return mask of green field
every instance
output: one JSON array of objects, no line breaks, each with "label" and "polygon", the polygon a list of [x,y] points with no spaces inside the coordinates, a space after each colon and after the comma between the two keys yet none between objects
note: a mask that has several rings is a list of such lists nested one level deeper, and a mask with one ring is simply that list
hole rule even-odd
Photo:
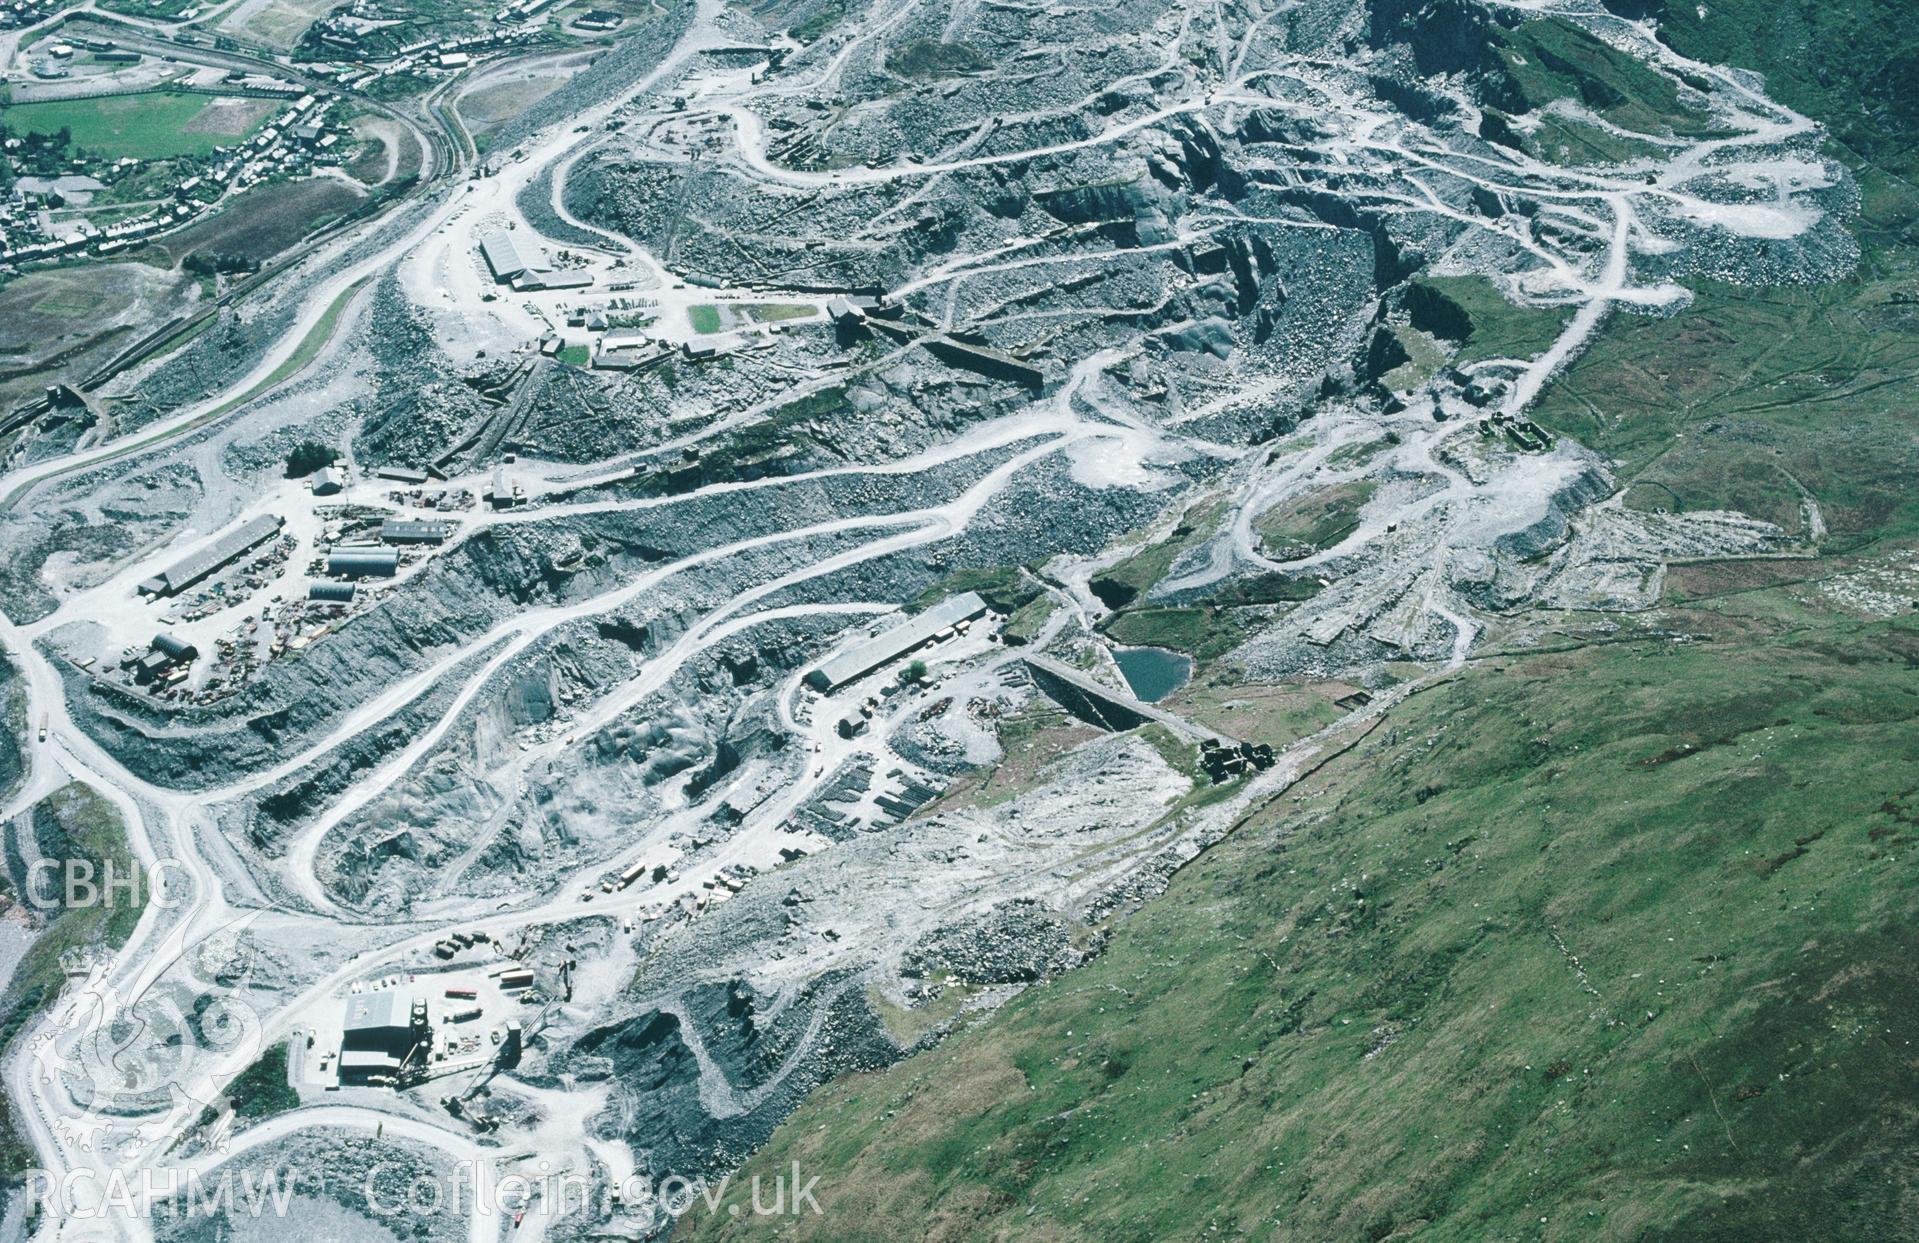
[{"label": "green field", "polygon": [[311,363],[331,339],[337,325],[353,298],[370,281],[369,277],[355,282],[336,296],[292,352],[265,377],[243,393],[223,403],[206,417],[217,417],[241,406],[288,379]]},{"label": "green field", "polygon": [[815,307],[804,304],[791,304],[773,303],[749,305],[746,309],[747,313],[755,322],[768,323],[810,318],[816,316],[818,312]]},{"label": "green field", "polygon": [[1409,285],[1405,299],[1414,327],[1460,346],[1451,359],[1456,366],[1492,358],[1529,358],[1545,351],[1555,341],[1570,316],[1565,310],[1529,308],[1511,302],[1489,282],[1479,277],[1423,277]]},{"label": "green field", "polygon": [[[176,92],[158,91],[139,94],[95,99],[17,104],[0,108],[0,122],[17,134],[33,132],[53,134],[67,127],[76,146],[108,158],[160,159],[189,155],[205,155],[222,146],[233,146],[259,130],[266,111],[256,106],[239,106],[223,97]],[[235,121],[226,124],[222,113],[232,113]]]},{"label": "green field", "polygon": [[1140,551],[1093,577],[1089,587],[1108,607],[1121,608],[1140,597],[1165,574],[1176,557],[1205,538],[1223,512],[1222,506],[1214,505],[1200,508],[1184,517],[1166,539],[1143,547]]},{"label": "green field", "polygon": [[175,20],[188,9],[198,7],[198,0],[125,0],[101,0],[100,7],[107,11],[150,20]]},{"label": "green field", "polygon": [[1678,133],[1700,134],[1710,132],[1710,115],[1685,104],[1676,83],[1624,52],[1618,51],[1599,38],[1566,23],[1539,19],[1496,34],[1492,44],[1514,105],[1524,110],[1535,110],[1557,99],[1574,99],[1623,128],[1653,134],[1669,129]]},{"label": "green field", "polygon": [[374,99],[384,101],[397,100],[423,94],[435,85],[435,80],[427,75],[406,71],[382,75],[370,81],[365,88],[367,94]]},{"label": "green field", "polygon": [[722,316],[718,307],[710,304],[697,304],[688,307],[687,312],[689,321],[695,333],[714,334],[722,331]]},{"label": "green field", "polygon": [[1244,636],[1213,610],[1193,607],[1135,607],[1117,613],[1102,631],[1110,638],[1127,646],[1165,647],[1194,656],[1217,656]]},{"label": "green field", "polygon": [[22,743],[27,735],[27,699],[24,684],[10,661],[0,654],[0,732],[0,774],[0,802],[9,801],[27,772]]}]

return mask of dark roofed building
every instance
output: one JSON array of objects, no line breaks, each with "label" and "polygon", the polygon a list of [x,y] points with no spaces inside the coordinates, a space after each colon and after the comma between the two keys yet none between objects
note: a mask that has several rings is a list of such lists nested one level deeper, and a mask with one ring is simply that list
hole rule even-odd
[{"label": "dark roofed building", "polygon": [[327,574],[342,577],[391,577],[397,574],[399,553],[395,550],[371,548],[337,549],[328,555]]},{"label": "dark roofed building", "polygon": [[188,588],[279,533],[284,521],[276,515],[264,515],[250,521],[197,552],[188,556],[163,573],[142,582],[137,589],[145,594],[172,596]]},{"label": "dark roofed building", "polygon": [[343,1050],[338,1060],[338,1071],[341,1082],[351,1084],[367,1084],[377,1080],[385,1081],[397,1075],[403,1062],[402,1058],[377,1050]]},{"label": "dark roofed building", "polygon": [[165,653],[156,649],[151,649],[134,661],[132,667],[136,682],[144,684],[153,680],[169,668],[173,662]]},{"label": "dark roofed building", "polygon": [[363,1050],[384,1052],[403,1058],[416,1044],[420,1033],[416,1029],[414,1010],[410,996],[400,989],[359,995],[350,998],[347,1006],[342,1045],[343,1050]]},{"label": "dark roofed building", "polygon": [[424,1001],[417,1001],[404,991],[394,990],[353,996],[347,1003],[338,1070],[342,1081],[363,1083],[376,1077],[395,1076],[421,1046],[431,1038]]},{"label": "dark roofed building", "polygon": [[199,654],[196,646],[169,634],[162,633],[155,636],[151,644],[152,650],[162,653],[171,661],[187,662],[199,659]]}]

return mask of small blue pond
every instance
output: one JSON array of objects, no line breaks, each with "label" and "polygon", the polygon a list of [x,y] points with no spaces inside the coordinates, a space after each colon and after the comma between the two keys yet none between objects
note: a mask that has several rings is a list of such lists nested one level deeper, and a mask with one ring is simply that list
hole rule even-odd
[{"label": "small blue pond", "polygon": [[1121,647],[1114,649],[1114,656],[1127,683],[1140,700],[1151,703],[1160,701],[1187,684],[1193,673],[1193,659],[1183,654],[1159,647]]}]

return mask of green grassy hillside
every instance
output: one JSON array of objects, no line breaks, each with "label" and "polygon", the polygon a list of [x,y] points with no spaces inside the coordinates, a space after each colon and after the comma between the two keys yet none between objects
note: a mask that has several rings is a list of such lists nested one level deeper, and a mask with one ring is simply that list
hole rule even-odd
[{"label": "green grassy hillside", "polygon": [[823,1090],[734,1181],[790,1167],[821,1175],[819,1219],[707,1218],[691,1237],[908,1238],[1202,1238],[1382,1238],[1418,1227],[1420,1238],[1910,1238],[1919,1064],[1919,628],[1908,620],[1870,622],[1803,602],[1817,594],[1800,582],[1756,589],[1700,570],[1686,576],[1701,596],[1666,618],[1711,642],[1633,641],[1493,657],[1409,703],[1359,745],[1184,872],[1165,897],[1119,927],[1107,954],[924,1056]]},{"label": "green grassy hillside", "polygon": [[1765,75],[1770,95],[1826,123],[1835,141],[1859,162],[1911,168],[1914,130],[1919,126],[1919,31],[1909,4],[1896,0],[1726,0],[1701,5],[1690,0],[1656,0],[1644,5],[1658,20],[1661,39],[1682,53],[1700,60],[1749,68]]},{"label": "green grassy hillside", "polygon": [[[1699,282],[1693,306],[1674,319],[1616,316],[1581,361],[1547,392],[1537,420],[1615,458],[1628,504],[1650,510],[1737,509],[1800,533],[1809,517],[1805,499],[1815,501],[1833,551],[1919,536],[1919,452],[1912,395],[1919,384],[1919,186],[1919,157],[1910,128],[1897,141],[1873,127],[1884,111],[1852,117],[1851,146],[1837,141],[1832,153],[1852,167],[1862,193],[1861,213],[1851,225],[1861,244],[1861,263],[1848,279],[1810,287],[1746,287]],[[1782,98],[1807,109],[1821,98],[1784,72],[1775,75]]]}]

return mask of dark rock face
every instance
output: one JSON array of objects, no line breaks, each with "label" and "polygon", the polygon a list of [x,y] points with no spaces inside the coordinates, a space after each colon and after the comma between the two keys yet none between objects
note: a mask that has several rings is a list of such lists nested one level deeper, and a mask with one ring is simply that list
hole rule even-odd
[{"label": "dark rock face", "polygon": [[1486,35],[1488,20],[1485,10],[1464,0],[1376,0],[1371,6],[1369,40],[1376,49],[1397,46],[1407,50],[1420,75],[1436,76],[1480,70],[1490,65]]},{"label": "dark rock face", "polygon": [[605,1075],[616,1087],[615,1105],[598,1120],[603,1134],[617,1134],[644,1156],[652,1178],[712,1176],[730,1168],[762,1142],[808,1091],[836,1073],[885,1065],[900,1054],[870,1010],[856,979],[828,976],[809,982],[788,999],[761,997],[742,981],[700,983],[629,1018],[588,1031],[560,1060],[560,1066]]}]

